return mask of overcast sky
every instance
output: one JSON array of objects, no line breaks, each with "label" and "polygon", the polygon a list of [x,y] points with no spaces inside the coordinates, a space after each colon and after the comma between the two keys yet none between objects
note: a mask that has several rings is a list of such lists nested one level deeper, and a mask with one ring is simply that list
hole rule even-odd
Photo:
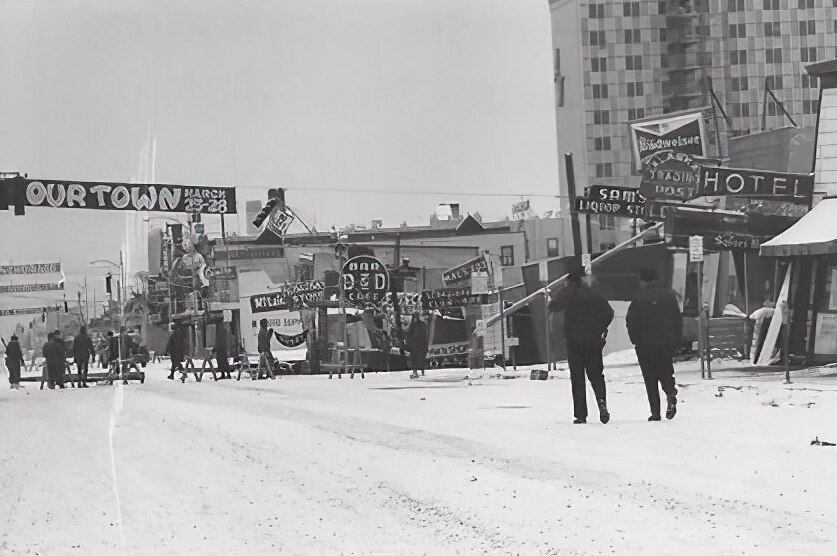
[{"label": "overcast sky", "polygon": [[[351,222],[368,225],[374,217],[389,225],[426,223],[437,202],[459,201],[464,209],[492,219],[506,217],[515,198],[491,196],[495,193],[555,193],[558,182],[549,12],[547,0],[407,0],[137,1],[61,2],[0,0],[0,72],[4,84],[0,89],[0,170],[20,170],[35,178],[127,182],[136,171],[148,120],[157,143],[156,182],[238,186],[241,200],[264,198],[268,187],[288,186],[287,202],[322,229]],[[118,258],[122,220],[116,213],[39,209],[22,218],[0,213],[0,260],[63,259],[75,274],[93,257]],[[304,189],[380,189],[391,193],[308,192]],[[540,213],[555,207],[553,199],[538,199],[535,205]],[[17,233],[13,246],[8,242],[12,229]],[[424,190],[450,194],[419,195]]]}]

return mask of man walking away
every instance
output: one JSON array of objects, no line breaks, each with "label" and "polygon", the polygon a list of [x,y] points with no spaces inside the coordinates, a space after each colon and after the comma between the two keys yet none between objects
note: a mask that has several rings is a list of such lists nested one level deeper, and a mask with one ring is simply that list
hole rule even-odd
[{"label": "man walking away", "polygon": [[599,410],[600,421],[605,424],[611,419],[606,404],[606,388],[604,379],[602,354],[608,327],[614,316],[614,312],[606,299],[589,286],[589,278],[584,278],[584,268],[577,268],[569,273],[568,283],[549,304],[550,311],[564,311],[564,335],[566,341],[574,411],[574,424],[585,424],[588,414],[585,378],[585,372],[593,390]]},{"label": "man walking away", "polygon": [[274,359],[271,351],[270,344],[272,332],[268,327],[268,320],[264,318],[260,320],[260,329],[258,335],[257,347],[259,354],[259,367],[256,374],[250,375],[254,381],[261,373],[262,366],[265,366],[267,374],[271,379],[276,379],[273,370],[273,363]]},{"label": "man walking away", "polygon": [[407,348],[410,353],[410,359],[412,371],[410,378],[418,378],[418,371],[421,370],[421,376],[425,376],[425,368],[429,342],[427,326],[420,318],[419,312],[415,312],[412,316],[411,322],[406,333],[406,340]]},{"label": "man walking away", "polygon": [[64,383],[65,361],[65,349],[62,340],[54,331],[48,335],[48,340],[43,349],[43,353],[47,370],[48,384],[48,389],[54,389],[56,384],[61,388],[65,388]]},{"label": "man walking away", "polygon": [[87,377],[89,368],[88,364],[92,356],[96,357],[93,343],[91,339],[87,334],[86,327],[82,326],[80,329],[79,334],[74,337],[73,344],[73,355],[78,373],[78,388],[88,388]]},{"label": "man walking away", "polygon": [[664,286],[659,282],[657,272],[652,269],[640,270],[640,282],[641,288],[630,304],[626,318],[626,324],[630,339],[635,346],[638,360],[644,380],[651,412],[648,421],[661,421],[659,386],[667,397],[666,419],[671,419],[676,415],[677,393],[674,378],[673,357],[676,350],[682,341],[682,315],[674,291]]},{"label": "man walking away", "polygon": [[170,380],[174,380],[174,373],[179,370],[183,371],[183,362],[185,354],[185,344],[182,332],[182,328],[175,323],[171,324],[171,332],[165,350],[165,354],[169,356],[171,361],[171,368],[170,373],[167,378]]},{"label": "man walking away", "polygon": [[10,389],[17,389],[21,388],[20,381],[20,376],[21,366],[25,364],[21,348],[16,335],[12,335],[8,344],[6,344],[5,361],[9,374]]},{"label": "man walking away", "polygon": [[217,365],[220,375],[220,379],[231,379],[229,363],[227,325],[222,319],[216,323],[215,347],[214,347]]}]

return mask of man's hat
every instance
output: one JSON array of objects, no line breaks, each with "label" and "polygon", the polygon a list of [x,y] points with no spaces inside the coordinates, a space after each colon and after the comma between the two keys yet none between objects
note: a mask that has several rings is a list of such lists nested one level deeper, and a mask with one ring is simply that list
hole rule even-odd
[{"label": "man's hat", "polygon": [[639,276],[642,281],[646,282],[650,282],[658,280],[659,276],[656,270],[651,268],[644,268],[639,271]]},{"label": "man's hat", "polygon": [[583,266],[579,266],[570,270],[568,274],[568,280],[576,282],[580,281],[586,274]]},{"label": "man's hat", "polygon": [[13,334],[10,339],[12,340],[16,340],[18,339],[17,335],[15,335]]}]

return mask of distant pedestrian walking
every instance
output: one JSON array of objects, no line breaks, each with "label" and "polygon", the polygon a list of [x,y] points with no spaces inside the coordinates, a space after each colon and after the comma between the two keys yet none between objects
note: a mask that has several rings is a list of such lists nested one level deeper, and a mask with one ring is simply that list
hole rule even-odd
[{"label": "distant pedestrian walking", "polygon": [[594,393],[599,411],[600,421],[605,424],[611,419],[606,402],[606,387],[603,372],[603,361],[602,354],[608,327],[614,316],[614,312],[606,299],[589,285],[590,277],[585,277],[584,268],[578,268],[570,272],[568,284],[557,293],[549,305],[550,311],[564,311],[564,334],[566,342],[574,411],[574,424],[585,424],[588,415],[585,373]]},{"label": "distant pedestrian walking", "polygon": [[88,388],[87,378],[89,367],[88,365],[91,357],[95,357],[95,349],[92,340],[87,334],[86,327],[82,326],[80,329],[79,334],[74,337],[73,344],[73,357],[76,365],[78,377],[77,376],[78,387]]},{"label": "distant pedestrian walking", "polygon": [[644,380],[651,413],[649,421],[661,421],[659,387],[667,396],[666,418],[671,419],[675,416],[677,408],[677,391],[674,378],[673,357],[682,340],[682,315],[674,291],[662,285],[655,270],[645,269],[640,272],[640,282],[641,288],[630,304],[626,318],[626,324],[630,339],[635,346],[637,356]]},{"label": "distant pedestrian walking", "polygon": [[406,346],[410,354],[410,363],[412,371],[411,378],[417,378],[419,369],[421,372],[421,377],[425,375],[426,362],[429,345],[428,331],[426,324],[422,321],[418,312],[413,313],[411,322],[406,333]]},{"label": "distant pedestrian walking", "polygon": [[256,374],[251,374],[251,378],[254,380],[262,375],[262,369],[264,368],[267,376],[271,379],[275,379],[275,375],[273,371],[274,359],[271,349],[270,344],[273,331],[268,328],[268,320],[264,318],[260,320],[260,328],[257,341],[257,347],[259,354],[259,366]]},{"label": "distant pedestrian walking", "polygon": [[25,366],[25,362],[23,357],[21,348],[16,335],[12,335],[8,344],[6,344],[5,357],[5,361],[9,375],[8,377],[11,389],[20,389],[20,376],[21,366]]},{"label": "distant pedestrian walking", "polygon": [[164,353],[170,357],[171,367],[170,372],[167,378],[173,381],[175,372],[184,370],[183,363],[185,357],[186,345],[184,334],[184,328],[174,322],[171,326],[171,332]]},{"label": "distant pedestrian walking", "polygon": [[231,379],[231,371],[229,363],[228,342],[228,337],[227,324],[222,320],[216,321],[214,351],[220,379]]},{"label": "distant pedestrian walking", "polygon": [[45,360],[45,365],[47,370],[48,388],[53,390],[57,384],[61,389],[65,388],[64,381],[64,377],[66,361],[66,352],[64,344],[58,332],[49,333],[48,340],[42,349]]}]

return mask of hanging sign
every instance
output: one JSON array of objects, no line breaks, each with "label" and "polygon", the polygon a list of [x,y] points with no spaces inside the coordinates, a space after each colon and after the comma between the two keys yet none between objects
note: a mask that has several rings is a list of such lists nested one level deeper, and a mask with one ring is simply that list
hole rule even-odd
[{"label": "hanging sign", "polygon": [[448,270],[443,273],[443,280],[445,284],[448,284],[469,278],[474,272],[488,272],[488,265],[486,259],[481,255],[458,266]]},{"label": "hanging sign", "polygon": [[280,238],[284,237],[284,236],[294,219],[293,215],[283,209],[276,209],[269,216],[266,228]]},{"label": "hanging sign", "polygon": [[199,213],[212,214],[237,213],[235,187],[182,186],[178,185],[83,182],[27,179],[25,193],[26,205],[31,206],[117,210]]},{"label": "hanging sign", "polygon": [[445,309],[459,307],[463,307],[469,304],[484,304],[488,303],[489,295],[473,293],[469,287],[464,287],[458,288],[457,287],[425,291],[421,293],[422,299],[422,305],[425,310]]},{"label": "hanging sign", "polygon": [[267,293],[254,295],[250,297],[251,312],[255,314],[260,313],[293,308],[307,308],[314,302],[322,300],[325,287],[325,282],[321,280],[306,281],[289,283],[276,287],[274,291]]},{"label": "hanging sign", "polygon": [[661,199],[685,201],[693,198],[696,194],[700,168],[698,160],[703,160],[686,153],[666,151],[649,156],[644,162],[639,190],[648,199]]},{"label": "hanging sign", "polygon": [[689,257],[692,262],[703,262],[703,236],[689,236]]},{"label": "hanging sign", "polygon": [[708,166],[701,166],[697,196],[735,196],[755,198],[761,198],[807,200],[812,197],[814,186],[814,174],[797,174]]},{"label": "hanging sign", "polygon": [[24,315],[35,314],[40,314],[48,312],[57,312],[60,308],[53,306],[49,307],[20,308],[10,309],[0,309],[0,316]]},{"label": "hanging sign", "polygon": [[0,293],[24,293],[45,291],[64,290],[64,281],[54,283],[17,284],[12,284],[0,285]]},{"label": "hanging sign", "polygon": [[242,247],[228,246],[226,249],[216,250],[220,253],[225,253],[224,259],[229,261],[248,260],[267,259],[284,258],[284,247]]},{"label": "hanging sign", "polygon": [[342,269],[345,299],[353,303],[362,304],[371,303],[375,304],[384,299],[389,287],[389,274],[383,263],[376,258],[369,255],[360,255],[347,260]]},{"label": "hanging sign", "polygon": [[55,262],[53,263],[36,263],[28,264],[6,265],[0,265],[0,275],[12,275],[35,274],[61,273],[61,262]]},{"label": "hanging sign", "polygon": [[489,273],[484,271],[473,272],[471,276],[471,292],[474,294],[485,294],[489,293],[490,285]]},{"label": "hanging sign", "polygon": [[224,309],[222,312],[223,318],[223,322],[230,323],[232,322],[232,310],[228,309]]}]

